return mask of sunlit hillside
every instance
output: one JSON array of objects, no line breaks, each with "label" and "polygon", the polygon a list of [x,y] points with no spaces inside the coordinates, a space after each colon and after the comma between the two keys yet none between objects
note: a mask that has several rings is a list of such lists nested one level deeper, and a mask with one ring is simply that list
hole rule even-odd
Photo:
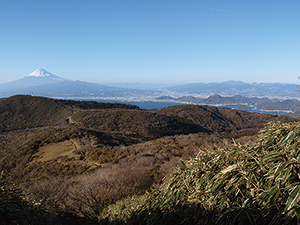
[{"label": "sunlit hillside", "polygon": [[223,221],[242,221],[254,224],[268,224],[271,220],[293,222],[297,215],[297,176],[297,160],[298,126],[297,121],[285,116],[268,115],[214,107],[190,105],[182,105],[153,110],[143,110],[133,105],[123,104],[70,101],[21,95],[2,99],[0,117],[2,124],[0,136],[0,149],[1,190],[0,217],[5,224],[36,224],[45,217],[45,223],[64,224],[160,224],[173,223],[194,224],[227,224]]}]

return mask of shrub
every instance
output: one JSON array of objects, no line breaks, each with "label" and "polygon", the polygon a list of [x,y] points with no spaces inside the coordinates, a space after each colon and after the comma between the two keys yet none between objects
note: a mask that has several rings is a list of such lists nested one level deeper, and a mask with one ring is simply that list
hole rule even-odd
[{"label": "shrub", "polygon": [[125,197],[137,194],[141,194],[152,185],[152,181],[145,168],[139,167],[134,167],[130,165],[113,165],[110,167],[101,169],[90,174],[80,177],[80,182],[70,187],[67,207],[70,212],[75,212],[81,216],[90,216],[99,214],[103,208]]},{"label": "shrub", "polygon": [[134,195],[140,195],[152,185],[153,181],[145,167],[136,167],[130,163],[127,164],[113,165],[101,168],[88,174],[84,174],[76,177],[70,178],[53,177],[46,180],[44,180],[23,188],[25,191],[27,198],[51,210],[57,210],[65,213],[83,217],[83,216],[88,217],[99,214],[104,207],[126,197]]},{"label": "shrub", "polygon": [[64,179],[61,177],[53,177],[50,179],[44,180],[31,185],[27,187],[23,187],[23,189],[25,193],[27,198],[34,202],[38,204],[40,204],[49,209],[59,210],[63,210],[65,206],[68,193],[68,188],[69,186],[72,181],[70,180]]},{"label": "shrub", "polygon": [[17,224],[21,225],[24,224],[33,224],[31,225],[38,224],[36,225],[45,224],[61,224],[58,216],[51,212],[46,210],[39,206],[25,200],[24,197],[21,193],[21,191],[17,189],[12,186],[5,183],[2,179],[0,176],[0,224]]},{"label": "shrub", "polygon": [[[145,204],[132,211],[130,217],[119,222],[131,224],[300,224],[300,125],[295,123],[282,124],[278,123],[270,123],[261,131],[258,140],[252,144],[239,145],[241,144],[227,145],[200,152],[196,158],[186,162],[182,161],[182,165],[175,168],[166,178],[161,189],[152,191],[143,196],[146,200]],[[118,219],[113,220],[118,223]]]}]

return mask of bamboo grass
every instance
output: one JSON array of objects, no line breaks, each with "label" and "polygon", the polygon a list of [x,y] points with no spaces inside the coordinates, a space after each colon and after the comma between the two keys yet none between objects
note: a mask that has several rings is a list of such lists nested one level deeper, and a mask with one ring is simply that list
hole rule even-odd
[{"label": "bamboo grass", "polygon": [[242,145],[236,144],[230,146],[226,145],[218,148],[214,147],[205,151],[201,151],[196,158],[188,161],[182,161],[182,165],[175,168],[164,180],[162,188],[158,190],[153,190],[145,195],[146,203],[133,213],[132,217],[127,222],[133,224],[141,224],[137,221],[143,221],[143,224],[227,224],[300,224],[300,125],[296,123],[286,123],[272,122],[260,131],[260,135],[255,143]]}]

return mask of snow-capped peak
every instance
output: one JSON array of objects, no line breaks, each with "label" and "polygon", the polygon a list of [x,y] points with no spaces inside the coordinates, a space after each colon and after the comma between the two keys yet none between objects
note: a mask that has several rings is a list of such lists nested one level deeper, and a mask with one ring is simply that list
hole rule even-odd
[{"label": "snow-capped peak", "polygon": [[38,69],[34,71],[26,76],[27,77],[45,78],[49,78],[53,80],[64,80],[66,79],[57,76],[43,69]]},{"label": "snow-capped peak", "polygon": [[33,72],[27,75],[27,77],[48,77],[52,75],[52,74],[47,71],[43,69],[38,69]]}]

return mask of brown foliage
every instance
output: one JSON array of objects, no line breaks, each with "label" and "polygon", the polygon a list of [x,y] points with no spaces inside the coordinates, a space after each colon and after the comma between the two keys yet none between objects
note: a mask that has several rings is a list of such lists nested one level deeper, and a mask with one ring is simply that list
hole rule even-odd
[{"label": "brown foliage", "polygon": [[143,141],[165,136],[203,132],[206,133],[214,133],[238,131],[243,131],[262,128],[266,122],[277,120],[287,120],[290,118],[284,117],[280,117],[272,115],[253,113],[235,110],[205,106],[187,105],[178,105],[156,110],[143,110],[133,105],[113,103],[84,102],[65,100],[60,100],[41,97],[24,96],[20,95],[8,98],[0,99],[0,132],[4,132],[16,130],[46,126],[62,125],[66,125],[68,121],[72,120],[72,124],[79,126],[96,129],[101,131],[117,133],[128,138],[138,139],[139,141]]},{"label": "brown foliage", "polygon": [[[0,100],[0,132],[6,131],[0,134],[0,171],[4,171],[6,181],[17,183],[25,191],[27,196],[32,202],[39,203],[49,208],[82,216],[88,216],[99,213],[106,206],[130,195],[141,194],[150,187],[159,187],[161,180],[173,166],[178,164],[180,158],[187,159],[193,157],[200,151],[204,151],[207,147],[221,145],[225,142],[230,144],[233,138],[239,138],[241,142],[253,141],[252,132],[260,128],[268,121],[281,119],[286,121],[290,118],[260,114],[250,113],[227,109],[219,109],[214,107],[185,105],[169,107],[157,110],[142,110],[134,106],[120,104],[67,101],[27,96],[15,96],[10,98]],[[64,141],[69,143],[73,140],[75,150],[69,155],[55,156],[49,160],[39,161],[37,154],[43,146]],[[74,124],[67,124],[66,117],[72,118]]]},{"label": "brown foliage", "polygon": [[48,208],[62,211],[66,213],[75,214],[79,216],[89,216],[97,214],[106,206],[115,202],[118,200],[134,194],[141,194],[152,185],[153,180],[149,176],[145,167],[137,167],[127,164],[125,165],[114,165],[94,171],[94,172],[69,179],[63,178],[50,178],[49,180],[41,181],[29,186],[23,188],[25,191],[28,198],[35,203],[39,203]]}]

